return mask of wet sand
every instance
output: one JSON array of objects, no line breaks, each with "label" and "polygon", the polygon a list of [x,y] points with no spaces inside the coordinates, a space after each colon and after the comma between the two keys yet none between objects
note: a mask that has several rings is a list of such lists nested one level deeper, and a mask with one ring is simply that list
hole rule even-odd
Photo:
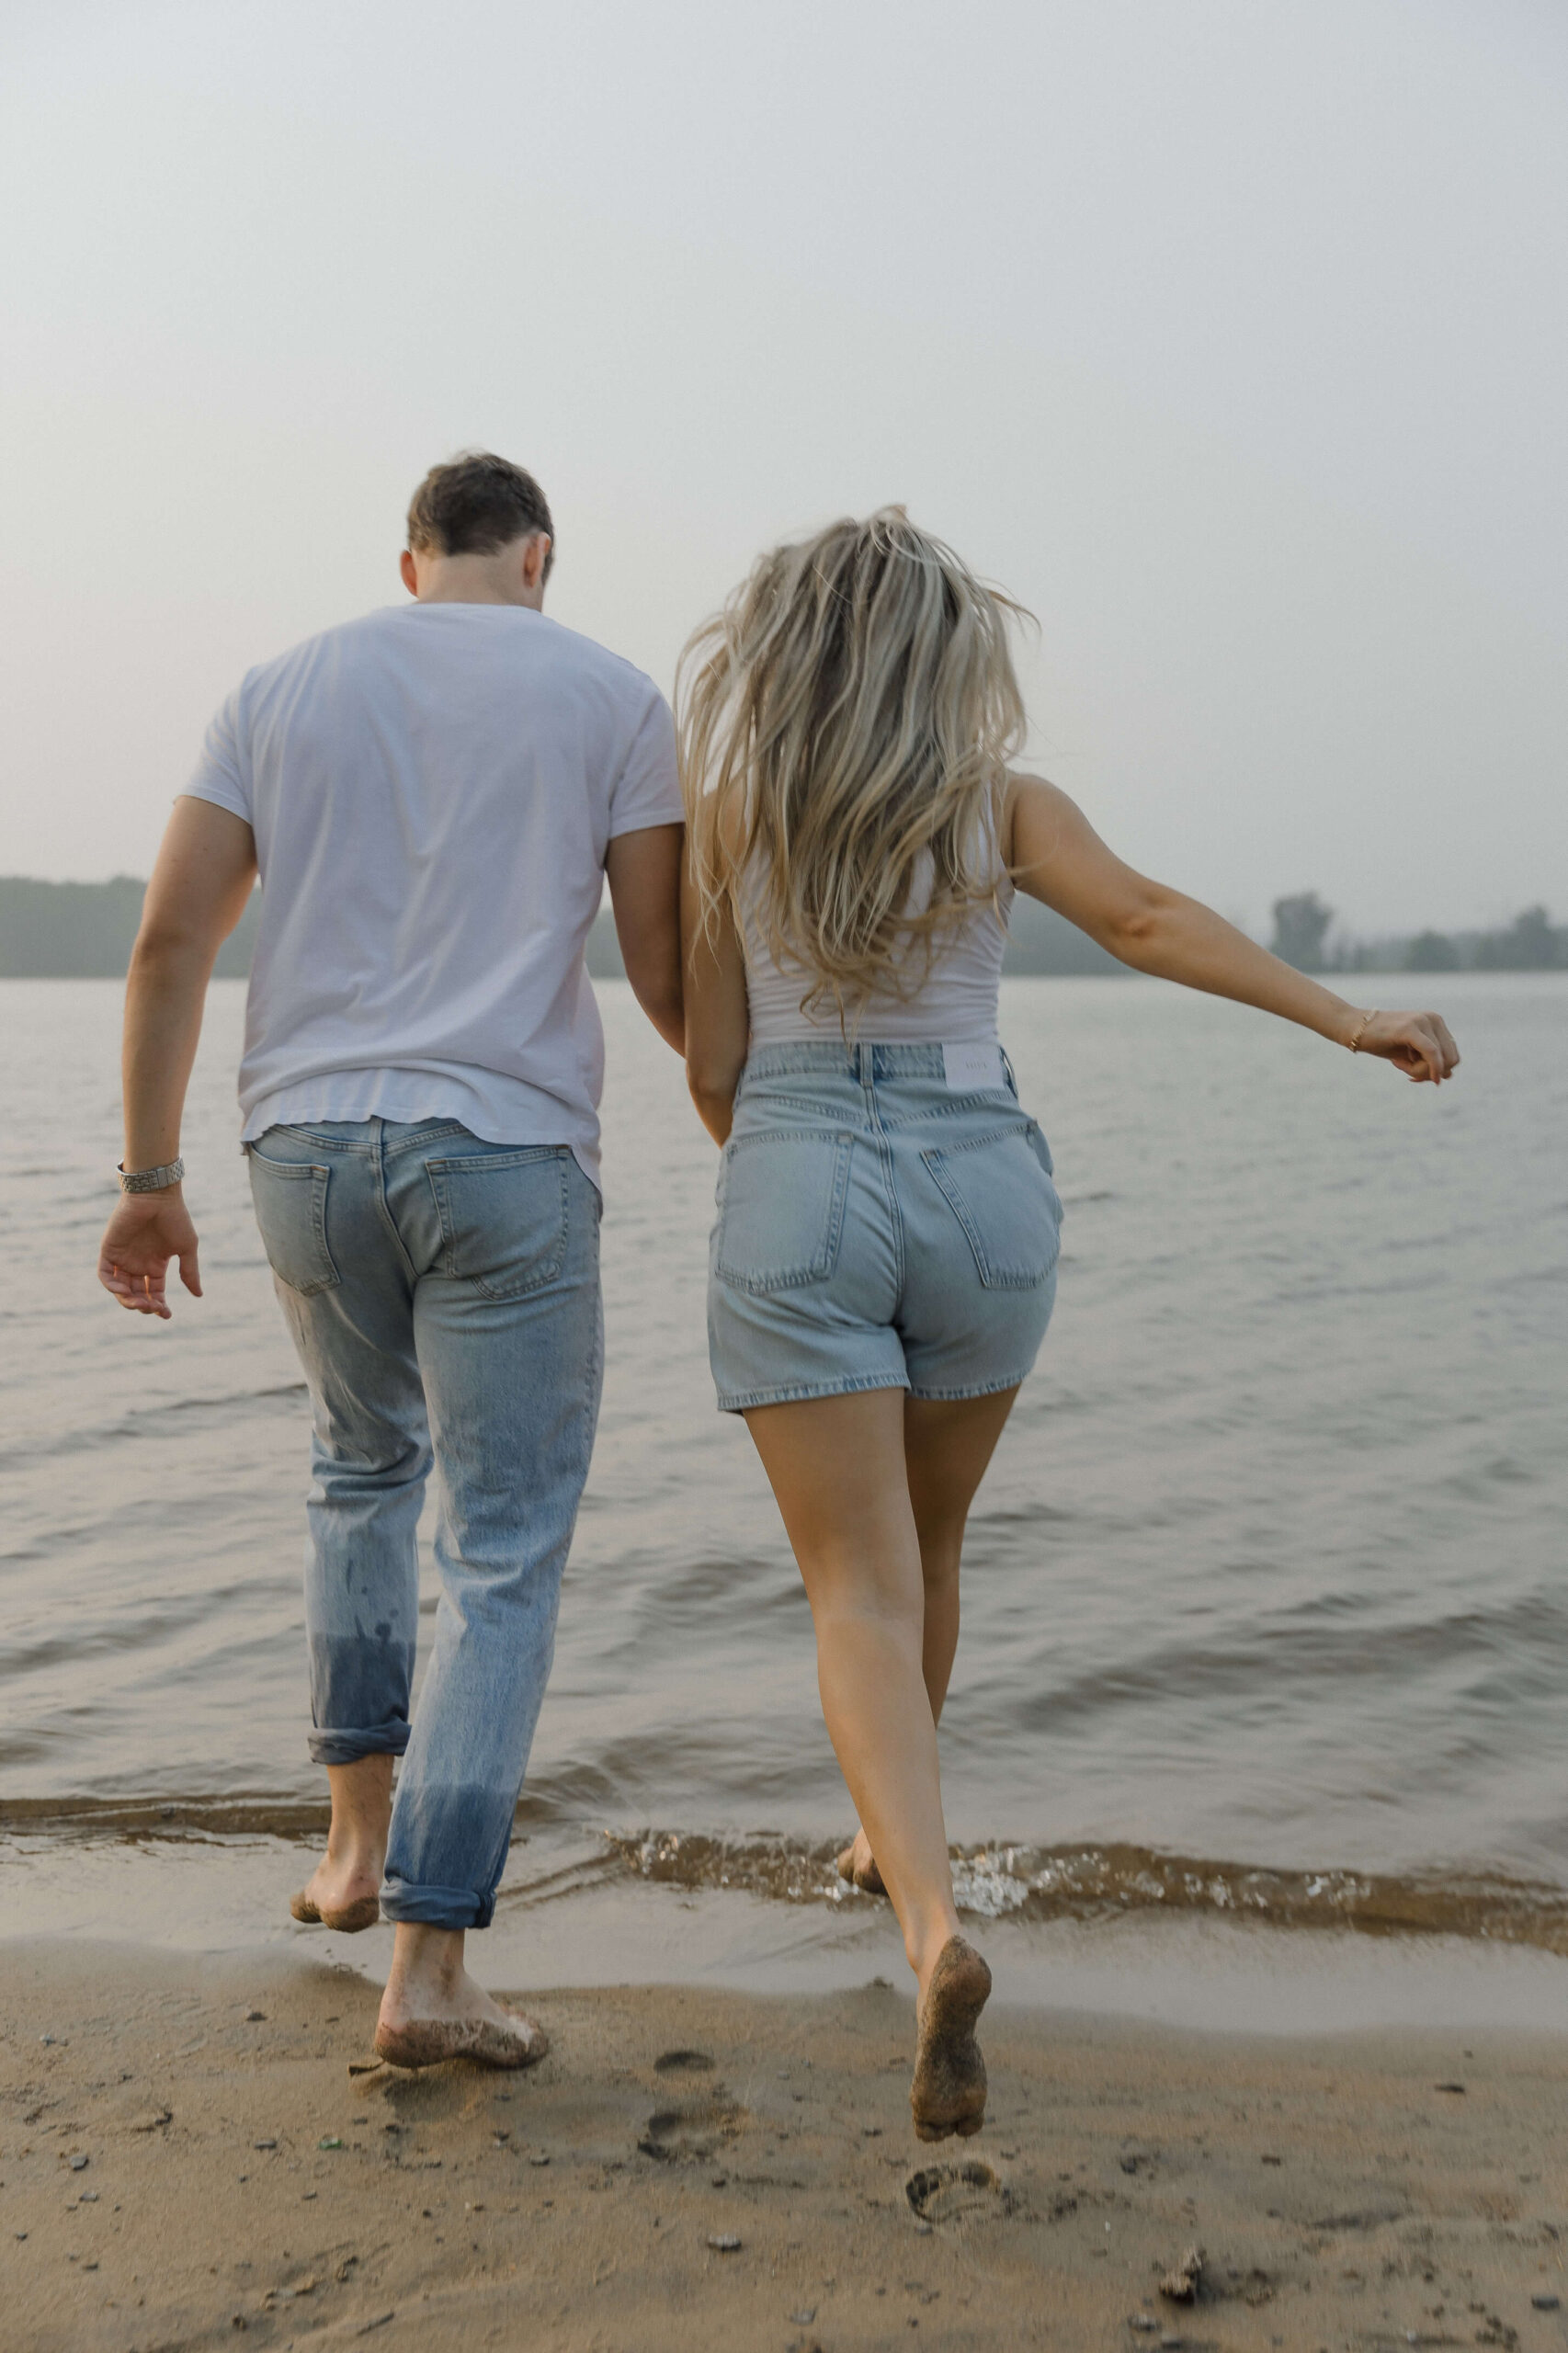
[{"label": "wet sand", "polygon": [[[529,2074],[350,2072],[369,2058],[376,1992],[358,1972],[323,1958],[163,1955],[63,1939],[0,1951],[0,2245],[6,2255],[0,2338],[9,2353],[365,2343],[379,2348],[769,2348],[1098,2347],[1562,2346],[1568,2327],[1568,2039],[1512,2033],[1382,2032],[1290,2040],[1201,2034],[1062,2012],[992,2009],[983,2026],[992,2103],[978,2139],[922,2147],[906,2109],[914,2006],[902,1986],[779,1997],[684,1987],[526,1993],[554,2048]],[[1167,2301],[1159,2284],[1195,2245],[1205,2256],[1194,2302]]]}]

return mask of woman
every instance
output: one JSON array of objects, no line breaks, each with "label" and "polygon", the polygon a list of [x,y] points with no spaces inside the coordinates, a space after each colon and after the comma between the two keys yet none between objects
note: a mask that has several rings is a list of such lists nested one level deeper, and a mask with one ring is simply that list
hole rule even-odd
[{"label": "woman", "polygon": [[1019,1105],[996,1027],[1007,909],[1016,887],[1044,902],[1137,970],[1254,1005],[1437,1085],[1460,1059],[1439,1017],[1360,1009],[1275,959],[1208,909],[1123,866],[1062,791],[1012,769],[1025,718],[1007,644],[1008,600],[985,588],[951,552],[892,507],[772,551],[685,650],[677,695],[689,843],[684,913],[688,1082],[701,1119],[722,1149],[709,1293],[711,1359],[722,1408],[744,1414],[778,1504],[812,1608],[824,1716],[862,1824],[840,1869],[892,1897],[918,1986],[918,2046],[910,2104],[923,2140],[980,2129],[987,2084],[974,2028],[990,1989],[989,1969],[958,1928],[939,1787],[937,1731],[959,1632],[959,1563],[967,1512],[1051,1313],[1061,1213],[1044,1136]]}]

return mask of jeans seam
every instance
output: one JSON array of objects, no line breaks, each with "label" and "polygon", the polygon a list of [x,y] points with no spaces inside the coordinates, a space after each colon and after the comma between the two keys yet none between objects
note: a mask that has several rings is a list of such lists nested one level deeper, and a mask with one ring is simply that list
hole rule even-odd
[{"label": "jeans seam", "polygon": [[876,1095],[875,1048],[868,1048],[862,1067],[869,1073],[865,1085],[868,1126],[870,1131],[888,1208],[894,1245],[896,1297],[902,1302],[907,1275],[906,1236],[896,1186],[892,1133],[883,1117],[881,1105]]},{"label": "jeans seam", "polygon": [[375,1196],[378,1211],[384,1222],[398,1256],[403,1267],[411,1291],[418,1284],[419,1277],[392,1211],[386,1189],[387,1165],[381,1123],[378,1122],[375,1142]]}]

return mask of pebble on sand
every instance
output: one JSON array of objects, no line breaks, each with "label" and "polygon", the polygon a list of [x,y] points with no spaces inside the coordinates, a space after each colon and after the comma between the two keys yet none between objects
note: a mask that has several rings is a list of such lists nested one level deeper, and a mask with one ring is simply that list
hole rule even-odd
[{"label": "pebble on sand", "polygon": [[1179,2262],[1159,2281],[1159,2293],[1172,2302],[1193,2302],[1197,2299],[1205,2259],[1203,2248],[1194,2245],[1185,2252]]}]

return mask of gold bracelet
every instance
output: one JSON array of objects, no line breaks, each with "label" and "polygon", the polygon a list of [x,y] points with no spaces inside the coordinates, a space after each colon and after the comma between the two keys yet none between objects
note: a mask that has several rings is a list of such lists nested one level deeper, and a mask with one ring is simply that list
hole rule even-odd
[{"label": "gold bracelet", "polygon": [[1363,1014],[1360,1020],[1348,1041],[1348,1050],[1354,1054],[1359,1050],[1360,1040],[1367,1028],[1372,1020],[1378,1017],[1377,1010],[1373,1009]]}]

